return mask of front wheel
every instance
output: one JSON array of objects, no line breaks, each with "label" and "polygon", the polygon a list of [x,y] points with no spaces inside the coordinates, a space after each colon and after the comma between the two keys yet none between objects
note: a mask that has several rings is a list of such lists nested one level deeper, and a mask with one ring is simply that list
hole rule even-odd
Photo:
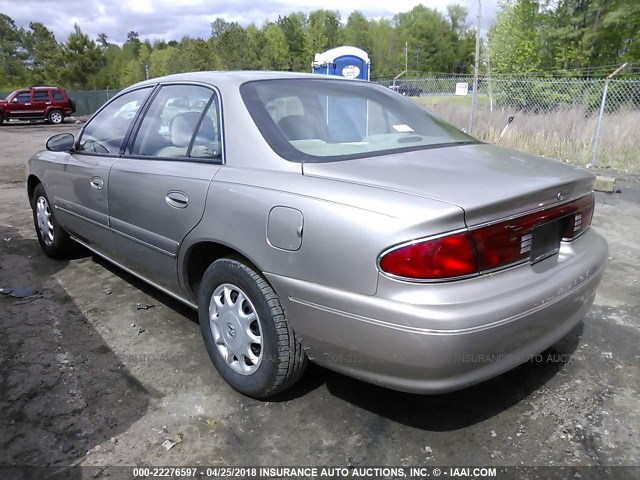
[{"label": "front wheel", "polygon": [[214,365],[222,377],[236,390],[250,397],[263,398],[271,396],[291,386],[300,378],[308,361],[285,315],[276,293],[259,273],[239,259],[224,258],[214,262],[206,271],[200,284],[198,300],[199,322],[207,350]]},{"label": "front wheel", "polygon": [[52,124],[60,124],[64,121],[64,117],[63,113],[57,110],[54,110],[49,113],[47,117],[48,121]]},{"label": "front wheel", "polygon": [[69,235],[63,228],[59,226],[52,210],[52,207],[42,184],[38,184],[35,189],[31,200],[32,204],[33,216],[36,233],[41,247],[45,254],[50,257],[56,259],[62,259],[71,254],[75,246]]}]

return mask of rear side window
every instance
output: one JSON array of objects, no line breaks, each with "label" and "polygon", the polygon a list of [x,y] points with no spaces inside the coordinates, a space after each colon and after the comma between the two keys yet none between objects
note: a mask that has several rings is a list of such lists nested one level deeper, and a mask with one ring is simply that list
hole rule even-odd
[{"label": "rear side window", "polygon": [[35,91],[34,94],[34,100],[42,102],[43,101],[48,102],[49,100],[49,91],[43,90],[39,90],[41,91]]},{"label": "rear side window", "polygon": [[131,151],[131,155],[167,158],[184,158],[192,156],[199,158],[219,158],[220,151],[218,127],[217,102],[213,91],[205,87],[189,85],[168,85],[162,87],[152,102],[142,122]]},{"label": "rear side window", "polygon": [[57,90],[54,90],[52,93],[53,100],[56,101],[62,101],[64,100],[64,96],[61,91]]},{"label": "rear side window", "polygon": [[126,93],[114,99],[93,117],[85,127],[79,142],[78,151],[90,153],[118,155],[122,146],[125,137],[139,109],[145,101],[152,89],[151,86]]}]

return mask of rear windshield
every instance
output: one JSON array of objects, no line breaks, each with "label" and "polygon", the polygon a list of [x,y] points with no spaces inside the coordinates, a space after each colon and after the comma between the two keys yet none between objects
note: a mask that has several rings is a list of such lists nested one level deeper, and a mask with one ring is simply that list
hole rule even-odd
[{"label": "rear windshield", "polygon": [[317,162],[334,161],[479,142],[446,122],[435,117],[414,102],[386,88],[365,82],[332,80],[325,78],[313,79],[298,79],[264,80],[249,82],[242,85],[240,91],[245,104],[258,128],[271,147],[281,156],[292,161]]}]

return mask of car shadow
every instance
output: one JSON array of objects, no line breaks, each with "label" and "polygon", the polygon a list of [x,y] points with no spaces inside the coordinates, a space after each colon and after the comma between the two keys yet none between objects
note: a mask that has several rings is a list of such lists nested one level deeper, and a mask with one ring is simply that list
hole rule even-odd
[{"label": "car shadow", "polygon": [[[4,294],[0,295],[0,426],[2,433],[0,440],[0,466],[40,466],[63,467],[76,462],[94,448],[125,432],[145,415],[153,398],[159,398],[160,394],[143,386],[129,371],[60,283],[54,276],[68,265],[69,261],[55,261],[44,256],[36,238],[23,238],[15,228],[0,224],[0,238],[10,238],[0,242],[0,287],[29,287],[36,290],[35,294],[20,299]],[[65,479],[81,479],[83,474],[79,469],[66,470]],[[85,254],[80,250],[74,258],[79,258]],[[3,470],[3,478],[12,472]]]},{"label": "car shadow", "polygon": [[101,257],[83,248],[83,251],[89,256],[93,255],[93,261],[100,265],[114,275],[122,279],[136,289],[151,297],[157,302],[162,304],[176,313],[198,324],[198,315],[196,311],[187,305],[162,292],[148,283],[129,273]]}]

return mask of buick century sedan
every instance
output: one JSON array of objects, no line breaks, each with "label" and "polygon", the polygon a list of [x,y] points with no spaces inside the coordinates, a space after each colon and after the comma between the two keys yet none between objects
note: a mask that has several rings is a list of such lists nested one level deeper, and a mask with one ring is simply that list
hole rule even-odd
[{"label": "buick century sedan", "polygon": [[263,72],[199,72],[148,80],[126,89],[101,108],[76,135],[62,134],[49,138],[46,149],[30,158],[27,185],[39,244],[48,256],[62,259],[77,243],[198,311],[204,344],[219,374],[237,391],[259,399],[271,396],[296,383],[309,361],[372,383],[399,390],[429,394],[460,389],[506,372],[546,349],[570,332],[590,308],[607,259],[607,242],[589,226],[594,211],[593,174],[570,165],[477,141],[392,90],[366,82],[306,74]]}]

